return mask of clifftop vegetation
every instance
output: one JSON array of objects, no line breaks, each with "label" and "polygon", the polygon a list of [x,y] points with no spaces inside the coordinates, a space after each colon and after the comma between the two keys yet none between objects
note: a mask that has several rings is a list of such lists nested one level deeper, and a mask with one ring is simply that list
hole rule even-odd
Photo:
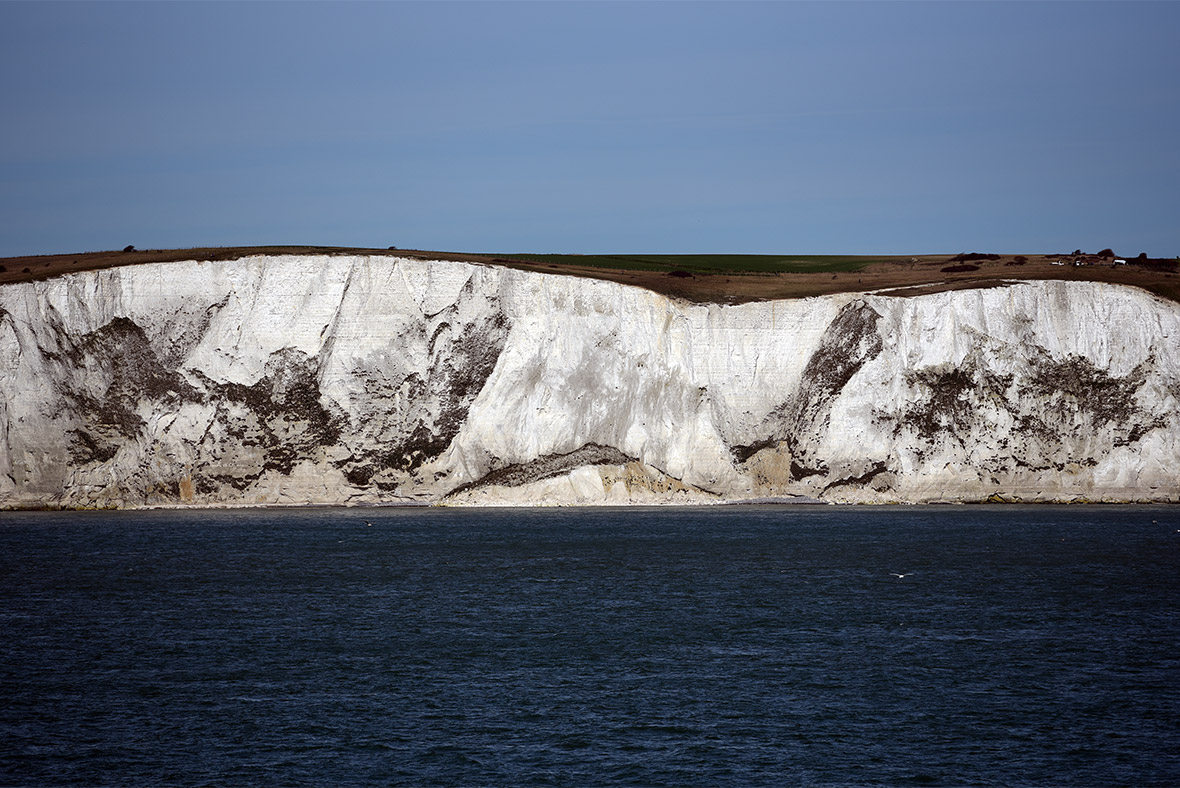
[{"label": "clifftop vegetation", "polygon": [[1077,250],[1068,254],[1003,254],[968,252],[952,255],[889,256],[877,255],[641,255],[637,254],[595,255],[514,253],[458,253],[418,250],[299,246],[221,247],[142,251],[130,245],[120,251],[0,258],[0,284],[49,278],[66,273],[148,263],[188,260],[230,260],[259,255],[378,255],[457,260],[627,283],[688,301],[730,303],[816,296],[843,292],[888,291],[898,295],[914,295],[944,290],[1002,286],[1005,281],[1043,279],[1111,282],[1139,287],[1180,303],[1180,258],[1116,257],[1108,248],[1092,256]]}]

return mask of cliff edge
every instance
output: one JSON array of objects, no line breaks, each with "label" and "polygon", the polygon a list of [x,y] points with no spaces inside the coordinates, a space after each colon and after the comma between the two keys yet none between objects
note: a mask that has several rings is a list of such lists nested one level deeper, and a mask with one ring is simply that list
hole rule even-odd
[{"label": "cliff edge", "polygon": [[1180,491],[1180,306],[1135,288],[1092,282],[1037,281],[908,297],[856,293],[732,305],[694,304],[616,283],[454,261],[338,255],[254,257],[224,262],[185,261],[113,268],[0,286],[0,507],[413,503],[502,504],[703,503],[797,496],[835,502],[1024,501],[1177,501]]}]

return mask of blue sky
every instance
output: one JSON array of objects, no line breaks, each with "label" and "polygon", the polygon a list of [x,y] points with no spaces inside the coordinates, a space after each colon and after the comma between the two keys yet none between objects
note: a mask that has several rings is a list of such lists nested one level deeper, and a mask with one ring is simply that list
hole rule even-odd
[{"label": "blue sky", "polygon": [[512,252],[928,253],[970,251],[1045,252],[1112,247],[1122,254],[1180,255],[1180,2],[565,3],[0,3],[0,256],[110,249],[287,243]]}]

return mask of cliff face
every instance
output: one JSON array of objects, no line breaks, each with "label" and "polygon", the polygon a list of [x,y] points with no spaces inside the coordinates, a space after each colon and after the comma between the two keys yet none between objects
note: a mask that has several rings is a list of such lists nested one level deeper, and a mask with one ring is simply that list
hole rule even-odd
[{"label": "cliff face", "polygon": [[1137,290],[1103,284],[1040,282],[906,298],[860,294],[730,306],[689,304],[613,283],[457,263],[359,257],[266,257],[227,262],[168,263],[119,268],[0,288],[0,506],[111,506],[362,502],[547,503],[702,502],[805,495],[831,501],[981,500],[994,495],[1020,500],[1178,500],[1180,494],[1180,307]]}]

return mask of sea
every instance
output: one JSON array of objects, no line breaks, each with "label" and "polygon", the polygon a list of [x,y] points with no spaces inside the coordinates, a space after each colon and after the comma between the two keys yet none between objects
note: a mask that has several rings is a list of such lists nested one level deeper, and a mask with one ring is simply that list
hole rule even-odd
[{"label": "sea", "polygon": [[336,508],[0,514],[0,786],[1180,786],[1180,507],[995,505],[879,507],[789,506],[575,509]]}]

